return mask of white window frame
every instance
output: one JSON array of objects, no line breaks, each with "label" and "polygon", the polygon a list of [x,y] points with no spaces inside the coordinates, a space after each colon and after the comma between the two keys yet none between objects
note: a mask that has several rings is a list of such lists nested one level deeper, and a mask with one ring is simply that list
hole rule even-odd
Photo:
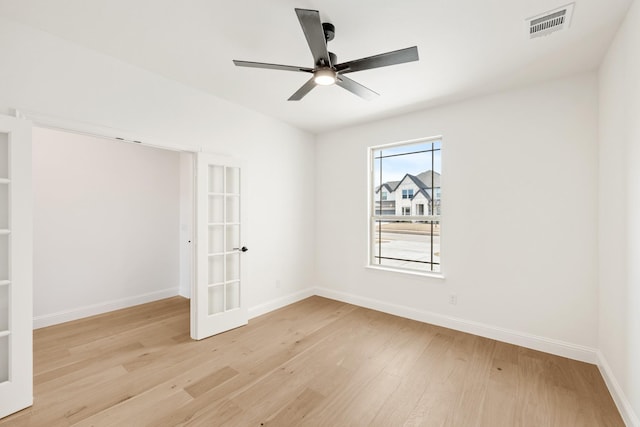
[{"label": "white window frame", "polygon": [[[435,136],[372,146],[367,148],[368,152],[368,198],[367,220],[368,226],[368,249],[366,267],[370,269],[388,271],[412,275],[431,277],[441,279],[445,279],[442,249],[439,256],[440,262],[440,272],[435,272],[414,270],[376,264],[375,259],[375,239],[373,235],[376,221],[398,221],[398,215],[375,215],[375,201],[374,152],[377,150],[407,145],[440,141],[441,143],[440,151],[442,156],[444,149],[444,138],[440,135]],[[413,215],[402,217],[401,215],[402,220],[423,221],[438,221],[440,228],[440,247],[442,247],[443,216],[441,215]],[[442,193],[443,184],[442,173],[440,179],[439,193]]]}]

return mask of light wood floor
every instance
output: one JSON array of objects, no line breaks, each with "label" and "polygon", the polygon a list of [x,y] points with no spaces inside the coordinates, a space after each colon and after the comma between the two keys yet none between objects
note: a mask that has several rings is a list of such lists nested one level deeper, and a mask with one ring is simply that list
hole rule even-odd
[{"label": "light wood floor", "polygon": [[250,321],[249,325],[199,342],[189,340],[188,301],[178,297],[35,331],[35,406],[0,421],[0,426],[172,426],[179,425],[296,426],[301,425],[344,426],[396,426],[409,425],[442,426],[624,426],[599,372],[594,366],[317,297],[313,297]]}]

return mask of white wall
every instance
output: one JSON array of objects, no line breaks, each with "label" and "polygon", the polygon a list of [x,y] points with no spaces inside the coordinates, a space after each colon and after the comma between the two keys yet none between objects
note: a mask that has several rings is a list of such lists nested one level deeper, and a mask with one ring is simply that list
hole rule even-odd
[{"label": "white wall", "polygon": [[177,295],[179,283],[179,153],[160,149],[34,127],[33,140],[34,225],[34,316],[39,326],[79,317],[90,312],[92,307],[122,303],[127,304]]},{"label": "white wall", "polygon": [[[259,308],[252,313],[283,303],[303,294],[311,287],[314,269],[314,173],[314,136],[281,122],[114,59],[25,26],[0,19],[0,55],[3,64],[0,68],[0,109],[16,108],[125,131],[138,136],[146,142],[167,142],[243,159],[246,165],[248,187],[246,207],[250,211],[244,244],[251,250],[242,256],[248,266],[245,290],[249,307]],[[278,189],[278,197],[273,197],[273,188]]]},{"label": "white wall", "polygon": [[599,184],[600,198],[599,213],[599,347],[605,363],[626,401],[617,402],[627,414],[627,420],[635,419],[635,425],[640,425],[638,418],[640,411],[640,260],[640,200],[640,4],[634,2],[604,61],[599,74],[600,117]]},{"label": "white wall", "polygon": [[[336,296],[411,316],[529,345],[593,361],[597,337],[597,81],[594,72],[498,94],[321,135],[317,145],[317,280],[321,294]],[[382,144],[437,135],[443,135],[443,196],[442,257],[445,280],[367,269],[367,147]],[[457,305],[448,305],[448,295],[454,293],[458,298]],[[348,191],[334,192],[346,182],[350,183]]]}]

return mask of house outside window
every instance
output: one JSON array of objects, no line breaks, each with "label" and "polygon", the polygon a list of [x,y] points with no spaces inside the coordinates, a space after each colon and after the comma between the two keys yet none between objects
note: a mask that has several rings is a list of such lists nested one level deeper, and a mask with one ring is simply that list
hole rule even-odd
[{"label": "house outside window", "polygon": [[441,161],[442,139],[438,137],[408,142],[370,147],[371,174],[369,191],[373,198],[369,224],[370,239],[369,266],[396,270],[427,273],[441,273],[440,252],[441,226]]}]

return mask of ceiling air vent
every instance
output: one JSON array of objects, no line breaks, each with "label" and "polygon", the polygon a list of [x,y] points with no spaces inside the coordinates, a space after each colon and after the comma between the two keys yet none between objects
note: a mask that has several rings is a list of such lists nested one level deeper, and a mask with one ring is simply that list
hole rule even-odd
[{"label": "ceiling air vent", "polygon": [[572,3],[567,5],[527,19],[529,37],[534,38],[547,35],[557,31],[565,29],[569,27],[575,3]]}]

